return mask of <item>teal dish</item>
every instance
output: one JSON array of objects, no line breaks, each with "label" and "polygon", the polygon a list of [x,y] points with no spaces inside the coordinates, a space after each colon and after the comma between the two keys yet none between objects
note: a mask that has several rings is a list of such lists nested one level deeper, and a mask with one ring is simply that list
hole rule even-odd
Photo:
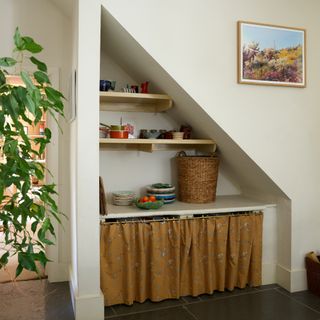
[{"label": "teal dish", "polygon": [[158,184],[154,184],[147,186],[147,192],[157,194],[163,194],[174,193],[175,191],[175,187],[169,184],[157,183]]},{"label": "teal dish", "polygon": [[176,201],[176,198],[175,198],[168,200],[164,200],[164,204],[168,204],[172,203]]},{"label": "teal dish", "polygon": [[135,199],[134,202],[137,208],[147,210],[153,210],[158,209],[163,206],[164,202],[163,200],[158,200],[154,202],[139,202],[139,199]]},{"label": "teal dish", "polygon": [[170,188],[174,187],[170,184],[162,183],[157,183],[150,185],[154,188],[161,189]]},{"label": "teal dish", "polygon": [[155,196],[157,200],[161,200],[161,199],[165,200],[169,200],[174,199],[176,198],[176,194],[175,193],[167,194],[160,194],[152,193],[148,192],[147,195],[150,196]]}]

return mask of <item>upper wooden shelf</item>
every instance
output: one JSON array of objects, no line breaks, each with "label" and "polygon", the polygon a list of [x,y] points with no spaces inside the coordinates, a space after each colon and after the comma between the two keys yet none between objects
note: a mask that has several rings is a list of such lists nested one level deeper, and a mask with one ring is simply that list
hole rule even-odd
[{"label": "upper wooden shelf", "polygon": [[118,149],[120,148],[130,150],[137,150],[141,151],[150,152],[164,150],[175,150],[183,148],[184,149],[199,149],[203,150],[207,152],[214,152],[216,149],[216,144],[214,140],[208,139],[185,139],[181,140],[171,139],[126,139],[104,138],[100,138],[100,147],[105,147],[109,149]]},{"label": "upper wooden shelf", "polygon": [[105,111],[135,112],[162,112],[167,110],[171,108],[173,104],[172,99],[168,95],[162,94],[155,94],[133,93],[117,92],[109,91],[107,92],[100,92],[100,110]]}]

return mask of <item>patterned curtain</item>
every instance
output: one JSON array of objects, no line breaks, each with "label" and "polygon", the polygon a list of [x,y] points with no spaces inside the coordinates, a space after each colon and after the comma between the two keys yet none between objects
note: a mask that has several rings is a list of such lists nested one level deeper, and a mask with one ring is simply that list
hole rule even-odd
[{"label": "patterned curtain", "polygon": [[261,286],[262,236],[262,228],[263,216],[260,212],[256,213],[174,220],[105,223],[101,224],[101,288],[104,294],[106,306],[118,304],[131,304],[135,301],[143,302],[147,299],[157,301],[189,295],[195,296],[206,293],[211,293],[215,290],[222,291],[226,288],[232,290],[236,287],[242,288],[247,285],[254,286]]}]

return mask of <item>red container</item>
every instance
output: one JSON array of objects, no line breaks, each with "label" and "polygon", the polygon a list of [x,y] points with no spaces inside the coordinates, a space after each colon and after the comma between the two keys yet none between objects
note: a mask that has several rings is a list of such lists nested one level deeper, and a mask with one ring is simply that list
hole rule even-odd
[{"label": "red container", "polygon": [[129,134],[129,132],[128,131],[120,130],[112,130],[108,133],[110,134],[110,138],[125,139],[127,139]]}]

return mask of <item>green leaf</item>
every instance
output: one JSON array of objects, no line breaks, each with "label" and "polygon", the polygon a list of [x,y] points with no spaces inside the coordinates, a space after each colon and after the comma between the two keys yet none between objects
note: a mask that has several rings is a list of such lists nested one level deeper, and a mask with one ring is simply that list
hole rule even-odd
[{"label": "green leaf", "polygon": [[14,66],[17,62],[16,60],[10,57],[2,57],[4,58],[0,58],[0,66],[3,67],[9,67]]},{"label": "green leaf", "polygon": [[31,229],[33,233],[35,233],[39,222],[38,221],[34,221],[31,226]]},{"label": "green leaf", "polygon": [[[9,95],[9,100],[11,109],[10,110],[11,116],[17,115],[19,112],[19,106],[17,101],[13,95]],[[16,121],[16,119],[13,120]]]},{"label": "green leaf", "polygon": [[44,132],[47,139],[50,140],[52,135],[51,132],[52,131],[48,128],[45,128]]},{"label": "green leaf", "polygon": [[40,206],[39,218],[42,219],[45,217],[45,208],[42,206]]},{"label": "green leaf", "polygon": [[35,259],[40,262],[43,267],[45,268],[46,265],[48,261],[50,261],[46,256],[44,252],[42,251],[41,251],[37,254],[35,254]]},{"label": "green leaf", "polygon": [[45,238],[41,240],[43,241],[42,242],[47,245],[55,245],[53,244],[55,243],[50,240]]},{"label": "green leaf", "polygon": [[[28,246],[27,253],[32,254],[34,253],[34,247],[32,243],[29,243]],[[30,256],[33,257],[33,255]]]},{"label": "green leaf", "polygon": [[52,241],[45,238],[45,232],[41,227],[38,232],[38,236],[39,240],[44,244],[51,245],[55,244]]},{"label": "green leaf", "polygon": [[35,115],[36,109],[35,103],[34,102],[28,93],[25,97],[25,101],[24,101],[26,105],[28,110],[34,115]]},{"label": "green leaf", "polygon": [[0,259],[0,270],[2,266],[6,266],[8,262],[9,254],[9,252],[8,251],[4,253]]},{"label": "green leaf", "polygon": [[20,74],[22,79],[26,86],[28,90],[36,90],[36,88],[27,72],[23,71]]},{"label": "green leaf", "polygon": [[45,83],[49,84],[51,83],[46,73],[45,73],[41,71],[36,71],[35,73],[34,71],[34,76],[37,81],[41,84]]},{"label": "green leaf", "polygon": [[5,123],[5,117],[4,112],[0,112],[0,128],[1,132],[3,132]]},{"label": "green leaf", "polygon": [[4,198],[4,185],[3,181],[0,181],[0,202],[1,204]]},{"label": "green leaf", "polygon": [[44,233],[48,230],[51,224],[50,219],[48,218],[46,218],[42,225],[42,229]]},{"label": "green leaf", "polygon": [[25,196],[26,196],[26,195],[28,192],[31,186],[30,180],[29,179],[23,183],[22,189],[21,192],[22,190],[22,195]]},{"label": "green leaf", "polygon": [[30,61],[38,67],[38,70],[45,72],[47,72],[47,68],[46,64],[32,56],[30,59]]},{"label": "green leaf", "polygon": [[20,275],[23,270],[23,268],[21,264],[18,264],[17,268],[16,269],[16,278]]},{"label": "green leaf", "polygon": [[48,99],[54,102],[61,101],[61,98],[64,98],[63,94],[60,92],[56,90],[51,87],[46,87],[45,90],[45,92],[48,97]]},{"label": "green leaf", "polygon": [[27,91],[25,87],[19,86],[18,87],[14,87],[12,90],[12,91],[16,98],[19,104],[22,104],[22,108],[24,108],[24,105],[23,105],[25,97],[26,97]]},{"label": "green leaf", "polygon": [[32,271],[37,271],[37,269],[34,261],[29,253],[23,252],[19,252],[18,255],[18,261],[21,266],[26,269]]},{"label": "green leaf", "polygon": [[30,37],[24,36],[26,37],[22,37],[22,41],[24,42],[24,49],[32,53],[38,53],[42,51],[43,50],[42,46],[37,43]]},{"label": "green leaf", "polygon": [[20,51],[22,51],[24,48],[24,42],[21,37],[20,32],[18,26],[15,31],[14,37],[14,41],[16,48]]},{"label": "green leaf", "polygon": [[[31,92],[31,96],[37,107],[40,106],[41,98],[41,93],[39,89],[37,88]],[[38,111],[37,109],[36,111]]]},{"label": "green leaf", "polygon": [[0,86],[4,85],[6,83],[6,79],[5,75],[1,69],[0,72]]}]

